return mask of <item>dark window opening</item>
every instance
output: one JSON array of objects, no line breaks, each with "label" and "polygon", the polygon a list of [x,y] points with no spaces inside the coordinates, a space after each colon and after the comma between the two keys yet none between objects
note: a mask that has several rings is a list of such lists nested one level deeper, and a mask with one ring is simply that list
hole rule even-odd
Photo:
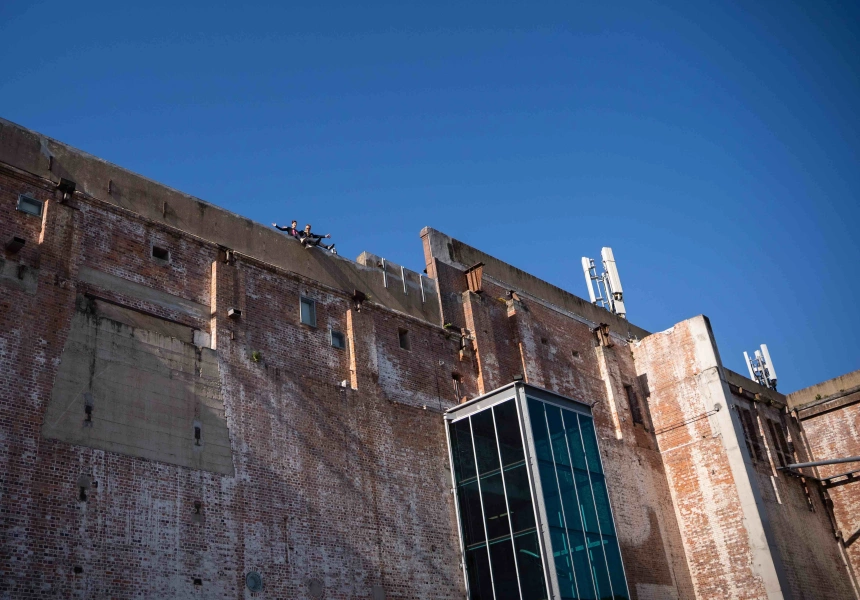
[{"label": "dark window opening", "polygon": [[202,506],[201,502],[195,500],[194,505],[194,514],[201,514],[201,510]]},{"label": "dark window opening", "polygon": [[453,385],[455,393],[455,396],[458,401],[462,398],[462,390],[461,386],[462,380],[461,376],[457,372],[452,372],[452,377]]},{"label": "dark window opening", "polygon": [[194,429],[195,445],[199,446],[200,445],[201,437],[201,427],[199,426],[195,426]]},{"label": "dark window opening", "polygon": [[154,246],[152,248],[152,257],[164,261],[168,261],[170,256],[169,250],[160,247]]},{"label": "dark window opening", "polygon": [[637,395],[633,387],[629,385],[624,386],[632,419],[635,424],[645,425],[643,417],[642,408]]},{"label": "dark window opening", "polygon": [[793,462],[791,453],[787,442],[782,424],[771,419],[766,419],[774,446],[774,455],[780,467],[785,467]]},{"label": "dark window opening", "polygon": [[545,345],[546,344],[548,343],[548,339],[544,337],[541,338],[541,343]]},{"label": "dark window opening", "polygon": [[738,410],[741,418],[741,422],[744,433],[745,441],[751,457],[753,460],[764,461],[765,458],[755,423],[756,418],[750,410],[739,406]]},{"label": "dark window opening", "polygon": [[23,194],[18,196],[17,210],[33,216],[41,217],[43,209],[43,202]]},{"label": "dark window opening", "polygon": [[300,301],[300,315],[301,323],[312,327],[316,327],[316,315],[315,300],[301,296]]},{"label": "dark window opening", "polygon": [[399,329],[398,332],[399,342],[400,348],[407,350],[411,350],[411,346],[410,341],[409,334],[408,330],[403,329]]},{"label": "dark window opening", "polygon": [[341,332],[337,331],[331,330],[331,346],[338,349],[346,349],[346,341],[345,334]]},{"label": "dark window opening", "polygon": [[79,500],[84,502],[87,501],[87,497],[86,488],[87,487],[81,486],[79,488]]},{"label": "dark window opening", "polygon": [[80,574],[83,572],[83,568],[80,566],[76,566],[73,568],[73,572],[76,574]]},{"label": "dark window opening", "polygon": [[580,354],[579,351],[575,350],[572,350],[572,356],[576,358],[577,356],[578,358]]},{"label": "dark window opening", "polygon": [[202,586],[202,579],[198,578],[196,578],[193,580],[193,584],[196,586]]}]

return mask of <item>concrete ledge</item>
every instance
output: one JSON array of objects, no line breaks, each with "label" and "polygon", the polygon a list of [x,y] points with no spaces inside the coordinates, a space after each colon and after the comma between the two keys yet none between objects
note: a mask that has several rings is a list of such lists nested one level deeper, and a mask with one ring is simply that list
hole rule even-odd
[{"label": "concrete ledge", "polygon": [[439,303],[436,286],[424,282],[424,298],[416,286],[417,294],[405,293],[402,286],[383,286],[381,269],[375,266],[363,265],[350,260],[315,248],[307,249],[278,231],[117,166],[62,143],[0,118],[0,161],[27,173],[55,182],[63,177],[76,182],[78,191],[89,197],[123,208],[154,222],[164,224],[249,257],[351,294],[356,288],[370,295],[373,302],[435,324],[439,322]]}]

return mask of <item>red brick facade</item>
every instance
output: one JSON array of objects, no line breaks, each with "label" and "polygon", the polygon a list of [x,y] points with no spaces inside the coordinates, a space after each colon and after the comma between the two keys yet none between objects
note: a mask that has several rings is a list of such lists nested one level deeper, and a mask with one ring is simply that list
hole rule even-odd
[{"label": "red brick facade", "polygon": [[[696,318],[654,335],[431,229],[422,231],[428,278],[364,257],[359,263],[300,248],[297,242],[0,120],[0,241],[23,237],[23,249],[4,252],[0,283],[0,458],[3,464],[0,497],[0,598],[463,598],[465,594],[442,411],[522,377],[526,382],[592,405],[631,598],[852,598],[853,590],[818,484],[777,472],[771,421],[781,424],[799,461],[827,442],[827,434],[787,415],[784,398],[723,369],[705,320]],[[74,316],[87,304],[81,298],[95,298],[164,324],[165,331],[191,331],[183,346],[216,351],[221,398],[210,398],[192,379],[182,385],[190,403],[159,431],[139,430],[128,444],[151,444],[161,435],[187,435],[189,454],[158,460],[62,441],[63,432],[87,426],[86,391],[58,392],[56,381]],[[215,440],[199,410],[226,426],[234,472],[227,474],[192,466]],[[854,440],[838,450],[857,453],[857,432],[831,412],[825,429]],[[761,458],[746,445],[741,408],[755,415]],[[148,404],[122,415],[123,425],[160,422]],[[45,202],[41,218],[15,210],[20,193]],[[106,399],[97,396],[91,418],[110,435]],[[478,289],[469,290],[464,270],[479,260],[486,263]],[[835,518],[849,528],[860,507],[845,500]],[[65,201],[55,185],[60,176],[77,181],[78,191]],[[315,325],[301,323],[300,299],[314,301]],[[128,385],[147,386],[147,367],[131,368]],[[263,590],[252,593],[244,580],[250,571],[262,575]],[[46,435],[48,409],[57,415],[59,438]],[[155,345],[151,355],[169,368],[172,359]],[[345,334],[346,348],[332,347],[331,331]],[[153,246],[170,252],[166,259],[153,255]],[[608,322],[608,337],[592,331]],[[94,342],[97,352],[120,352]]]}]

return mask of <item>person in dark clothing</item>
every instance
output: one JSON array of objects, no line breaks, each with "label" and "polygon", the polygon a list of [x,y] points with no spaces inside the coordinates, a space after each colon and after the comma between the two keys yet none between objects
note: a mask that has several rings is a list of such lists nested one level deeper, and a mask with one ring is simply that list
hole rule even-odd
[{"label": "person in dark clothing", "polygon": [[294,219],[289,227],[284,227],[278,226],[276,223],[272,223],[273,227],[281,231],[285,231],[288,235],[293,237],[299,240],[300,233],[297,229],[297,221]]},{"label": "person in dark clothing", "polygon": [[327,234],[324,236],[320,236],[312,233],[310,224],[307,224],[303,232],[300,232],[299,236],[302,244],[307,248],[318,246],[330,251],[336,255],[335,244],[328,245],[322,244],[322,239],[330,238],[331,234]]}]

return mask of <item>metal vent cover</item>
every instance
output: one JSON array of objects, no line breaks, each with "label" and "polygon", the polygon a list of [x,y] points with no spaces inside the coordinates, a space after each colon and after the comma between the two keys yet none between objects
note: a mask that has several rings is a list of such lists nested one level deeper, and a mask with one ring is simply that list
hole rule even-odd
[{"label": "metal vent cover", "polygon": [[324,584],[320,579],[316,578],[312,578],[307,581],[308,592],[311,598],[315,600],[322,598],[324,593]]},{"label": "metal vent cover", "polygon": [[248,589],[252,592],[260,592],[263,588],[263,580],[261,574],[255,571],[250,571],[252,572],[247,573],[245,582]]}]

